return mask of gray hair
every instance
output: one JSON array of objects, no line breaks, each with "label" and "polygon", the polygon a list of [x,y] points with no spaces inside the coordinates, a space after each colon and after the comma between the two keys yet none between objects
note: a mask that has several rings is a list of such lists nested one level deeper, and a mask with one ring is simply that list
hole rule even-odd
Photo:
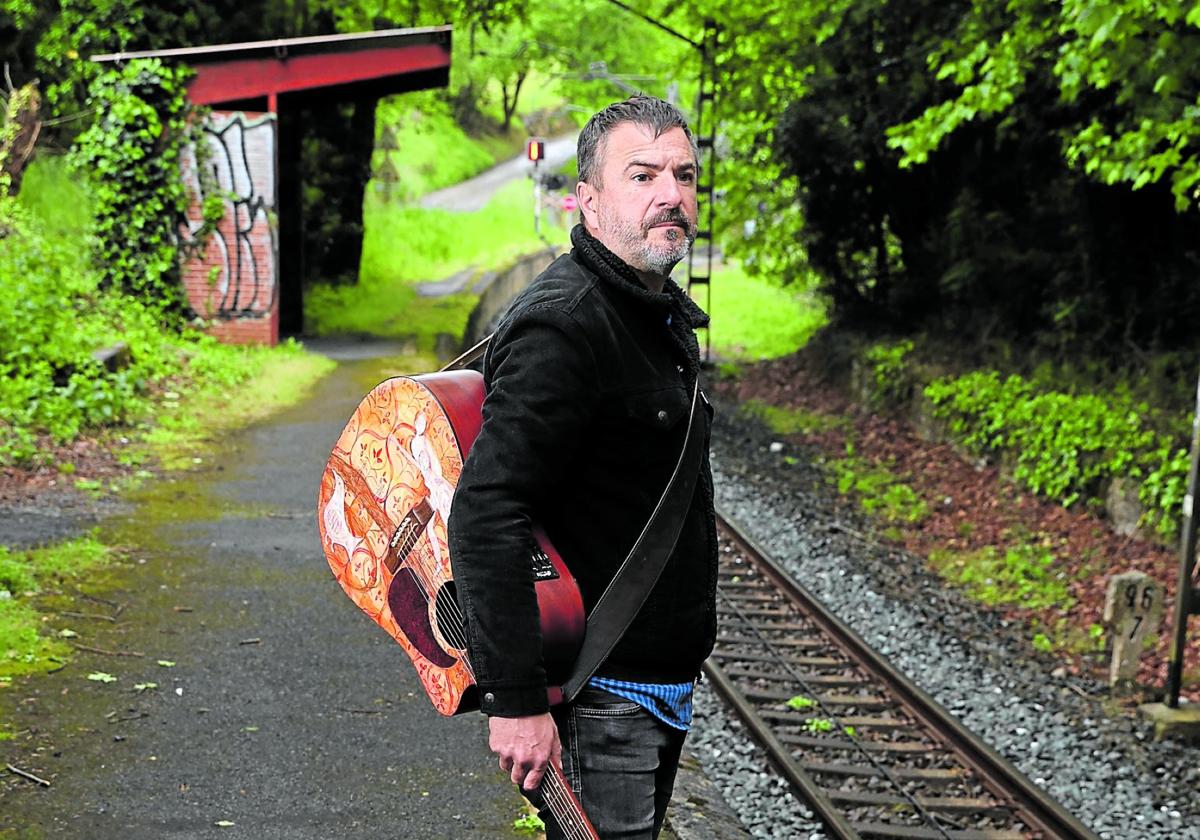
[{"label": "gray hair", "polygon": [[613,130],[622,124],[631,123],[651,129],[656,139],[672,128],[681,128],[689,141],[695,161],[699,166],[699,152],[697,143],[681,111],[670,103],[652,96],[637,94],[621,102],[613,103],[591,117],[579,135],[577,149],[578,180],[598,186],[602,150],[602,143]]}]

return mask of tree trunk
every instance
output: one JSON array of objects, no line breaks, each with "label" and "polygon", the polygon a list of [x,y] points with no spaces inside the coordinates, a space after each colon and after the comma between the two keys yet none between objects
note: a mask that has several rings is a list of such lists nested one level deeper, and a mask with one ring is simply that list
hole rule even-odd
[{"label": "tree trunk", "polygon": [[502,85],[503,107],[503,127],[505,131],[509,130],[512,118],[515,112],[521,88],[526,77],[526,73],[522,72],[517,75],[511,98],[509,98],[507,85]]}]

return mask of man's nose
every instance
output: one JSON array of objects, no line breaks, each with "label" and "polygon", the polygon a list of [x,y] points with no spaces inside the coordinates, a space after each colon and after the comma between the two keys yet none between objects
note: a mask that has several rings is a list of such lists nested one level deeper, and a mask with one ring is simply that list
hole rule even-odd
[{"label": "man's nose", "polygon": [[669,174],[659,179],[660,189],[656,198],[659,206],[666,207],[678,207],[682,203],[683,195],[678,179],[673,174]]}]

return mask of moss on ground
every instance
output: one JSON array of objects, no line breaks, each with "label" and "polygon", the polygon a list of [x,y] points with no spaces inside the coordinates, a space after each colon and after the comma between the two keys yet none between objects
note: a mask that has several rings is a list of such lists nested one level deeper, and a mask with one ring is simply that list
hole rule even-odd
[{"label": "moss on ground", "polygon": [[[237,383],[233,387],[217,377],[207,379],[205,385],[169,400],[140,438],[122,451],[121,460],[132,465],[156,460],[167,469],[191,466],[197,458],[205,458],[221,436],[301,400],[319,378],[333,368],[335,363],[291,343],[280,348],[230,348],[228,352],[240,354],[245,368],[224,367]],[[50,615],[79,609],[74,594],[65,593],[106,566],[119,552],[103,543],[96,532],[69,541],[29,551],[15,551],[0,545],[0,687],[16,676],[56,670],[68,661],[71,651],[70,640],[76,635],[69,625],[50,630]],[[153,473],[140,469],[103,486],[93,479],[76,480],[81,489],[94,493],[130,491]],[[139,518],[135,532],[115,535],[119,541],[146,547],[153,534],[153,505],[142,505],[145,515]],[[207,515],[212,511],[188,497],[184,510],[172,511],[172,518]],[[178,483],[172,483],[169,498],[182,498]]]},{"label": "moss on ground", "polygon": [[1050,548],[1034,542],[1019,541],[1006,547],[988,546],[972,551],[938,550],[930,552],[929,563],[944,579],[964,588],[971,597],[991,606],[1012,606],[1029,609],[1049,607],[1068,608],[1074,602],[1069,593],[1069,579],[1057,569],[1054,555]]},{"label": "moss on ground", "polygon": [[0,683],[9,682],[14,676],[55,670],[67,661],[71,650],[68,641],[76,634],[68,628],[46,633],[43,629],[48,618],[43,610],[55,601],[61,588],[90,576],[109,562],[115,553],[99,541],[94,533],[58,544],[27,551],[16,551],[0,546],[0,652]]}]

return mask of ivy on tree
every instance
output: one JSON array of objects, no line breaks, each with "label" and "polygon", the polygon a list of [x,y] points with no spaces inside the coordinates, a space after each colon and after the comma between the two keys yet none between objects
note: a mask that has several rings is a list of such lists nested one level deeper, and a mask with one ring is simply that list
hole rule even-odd
[{"label": "ivy on tree", "polygon": [[180,173],[180,154],[195,132],[189,119],[191,108],[186,97],[186,81],[192,72],[182,66],[171,67],[156,59],[143,59],[107,69],[93,82],[89,100],[101,117],[77,139],[72,162],[92,180],[98,265],[102,288],[112,288],[161,303],[167,311],[181,312],[183,303],[179,279],[179,249],[177,232],[188,207],[188,195]]}]

